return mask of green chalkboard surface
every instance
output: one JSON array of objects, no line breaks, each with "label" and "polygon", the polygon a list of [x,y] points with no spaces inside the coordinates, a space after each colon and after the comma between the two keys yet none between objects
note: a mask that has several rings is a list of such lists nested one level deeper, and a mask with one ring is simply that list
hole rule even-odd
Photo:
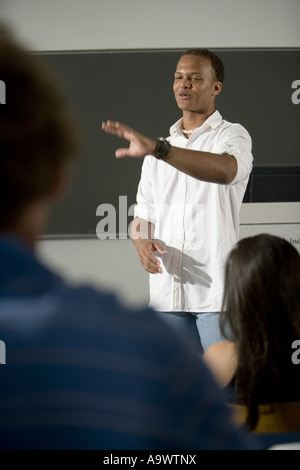
[{"label": "green chalkboard surface", "polygon": [[[116,160],[114,153],[116,148],[127,143],[113,136],[105,134],[101,129],[101,122],[108,119],[124,122],[150,137],[167,136],[171,125],[182,116],[176,105],[172,89],[174,73],[178,59],[183,50],[143,50],[59,52],[38,52],[55,71],[81,125],[86,143],[83,152],[75,166],[73,182],[64,199],[53,208],[46,237],[97,237],[96,228],[104,233],[110,230],[105,226],[104,217],[112,218],[114,210],[116,222],[115,237],[124,237],[124,211],[129,210],[128,221],[130,221],[140,175],[142,161],[134,159]],[[226,120],[242,124],[249,132],[253,141],[254,168],[245,197],[244,202],[285,201],[300,201],[300,49],[213,49],[225,63],[225,80],[221,94],[217,97],[216,106]]]}]

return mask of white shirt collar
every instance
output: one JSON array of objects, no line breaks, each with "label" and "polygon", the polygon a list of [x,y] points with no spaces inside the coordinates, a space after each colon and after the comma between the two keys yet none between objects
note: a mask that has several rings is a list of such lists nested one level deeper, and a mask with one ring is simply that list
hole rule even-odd
[{"label": "white shirt collar", "polygon": [[[219,126],[222,121],[222,117],[220,113],[216,110],[213,114],[210,115],[202,125],[198,128],[193,131],[195,131],[199,129],[208,128],[210,128],[209,127],[213,129]],[[175,124],[170,127],[170,135],[174,134],[175,133],[182,135],[181,128],[183,118],[180,118]]]}]

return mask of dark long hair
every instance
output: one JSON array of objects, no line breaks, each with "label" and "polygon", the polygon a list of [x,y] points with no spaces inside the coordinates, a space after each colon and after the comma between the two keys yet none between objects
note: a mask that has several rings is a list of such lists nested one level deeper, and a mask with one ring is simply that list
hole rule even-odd
[{"label": "dark long hair", "polygon": [[247,423],[251,430],[256,426],[258,419],[258,385],[267,377],[272,377],[272,383],[281,387],[288,386],[288,361],[291,362],[291,345],[293,340],[300,338],[300,254],[292,244],[282,238],[267,234],[262,234],[240,240],[231,252],[227,260],[225,271],[225,285],[222,311],[221,316],[221,328],[225,336],[236,344],[238,355],[238,365],[234,381],[237,399],[248,407]]}]

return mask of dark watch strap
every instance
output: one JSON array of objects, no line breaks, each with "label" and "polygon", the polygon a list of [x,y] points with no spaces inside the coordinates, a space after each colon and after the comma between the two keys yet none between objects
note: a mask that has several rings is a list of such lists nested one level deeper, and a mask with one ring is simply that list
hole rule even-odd
[{"label": "dark watch strap", "polygon": [[157,140],[155,149],[154,154],[154,156],[158,159],[163,159],[168,155],[169,151],[170,151],[171,145],[166,138],[160,137]]}]

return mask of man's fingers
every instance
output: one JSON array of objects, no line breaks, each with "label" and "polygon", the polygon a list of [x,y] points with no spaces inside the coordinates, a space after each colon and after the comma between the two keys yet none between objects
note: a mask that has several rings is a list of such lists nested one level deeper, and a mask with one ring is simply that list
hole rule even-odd
[{"label": "man's fingers", "polygon": [[147,271],[150,273],[155,274],[160,273],[160,274],[162,273],[162,269],[159,262],[154,263],[148,260],[147,259],[144,263],[141,259],[142,264],[146,270]]},{"label": "man's fingers", "polygon": [[120,136],[121,129],[120,128],[117,124],[119,123],[112,121],[107,121],[102,123],[102,128],[105,132]]},{"label": "man's fingers", "polygon": [[115,125],[115,123],[111,121],[104,121],[106,122],[102,122],[102,129],[106,132],[112,132],[116,130]]},{"label": "man's fingers", "polygon": [[120,148],[116,150],[115,153],[116,158],[121,158],[125,157],[130,156],[129,148]]},{"label": "man's fingers", "polygon": [[120,148],[115,151],[116,158],[128,157],[143,158],[147,154],[153,154],[156,144],[156,142],[144,136],[135,130],[125,124],[116,121],[107,121],[102,123],[102,129],[106,132],[117,136],[126,140],[131,143],[128,148]]},{"label": "man's fingers", "polygon": [[147,252],[145,252],[141,253],[141,259],[145,266],[147,266],[147,268],[155,271],[157,270],[160,264],[160,261],[154,256],[150,250]]},{"label": "man's fingers", "polygon": [[161,254],[167,254],[167,251],[163,249],[159,243],[155,242],[140,254],[140,258],[142,263],[147,271],[153,273],[162,273],[162,269],[160,265],[160,260],[152,253],[155,251],[159,252]]},{"label": "man's fingers", "polygon": [[161,254],[167,254],[167,252],[158,242],[155,242],[154,241],[152,250],[155,251],[156,251]]},{"label": "man's fingers", "polygon": [[162,271],[160,267],[160,263],[159,260],[152,254],[151,246],[147,245],[138,250],[138,252],[141,263],[147,272],[155,274]]},{"label": "man's fingers", "polygon": [[113,121],[107,120],[109,121],[102,122],[102,129],[106,132],[128,139],[129,139],[130,135],[129,135],[132,130],[131,128],[130,128],[126,125],[117,121]]}]

